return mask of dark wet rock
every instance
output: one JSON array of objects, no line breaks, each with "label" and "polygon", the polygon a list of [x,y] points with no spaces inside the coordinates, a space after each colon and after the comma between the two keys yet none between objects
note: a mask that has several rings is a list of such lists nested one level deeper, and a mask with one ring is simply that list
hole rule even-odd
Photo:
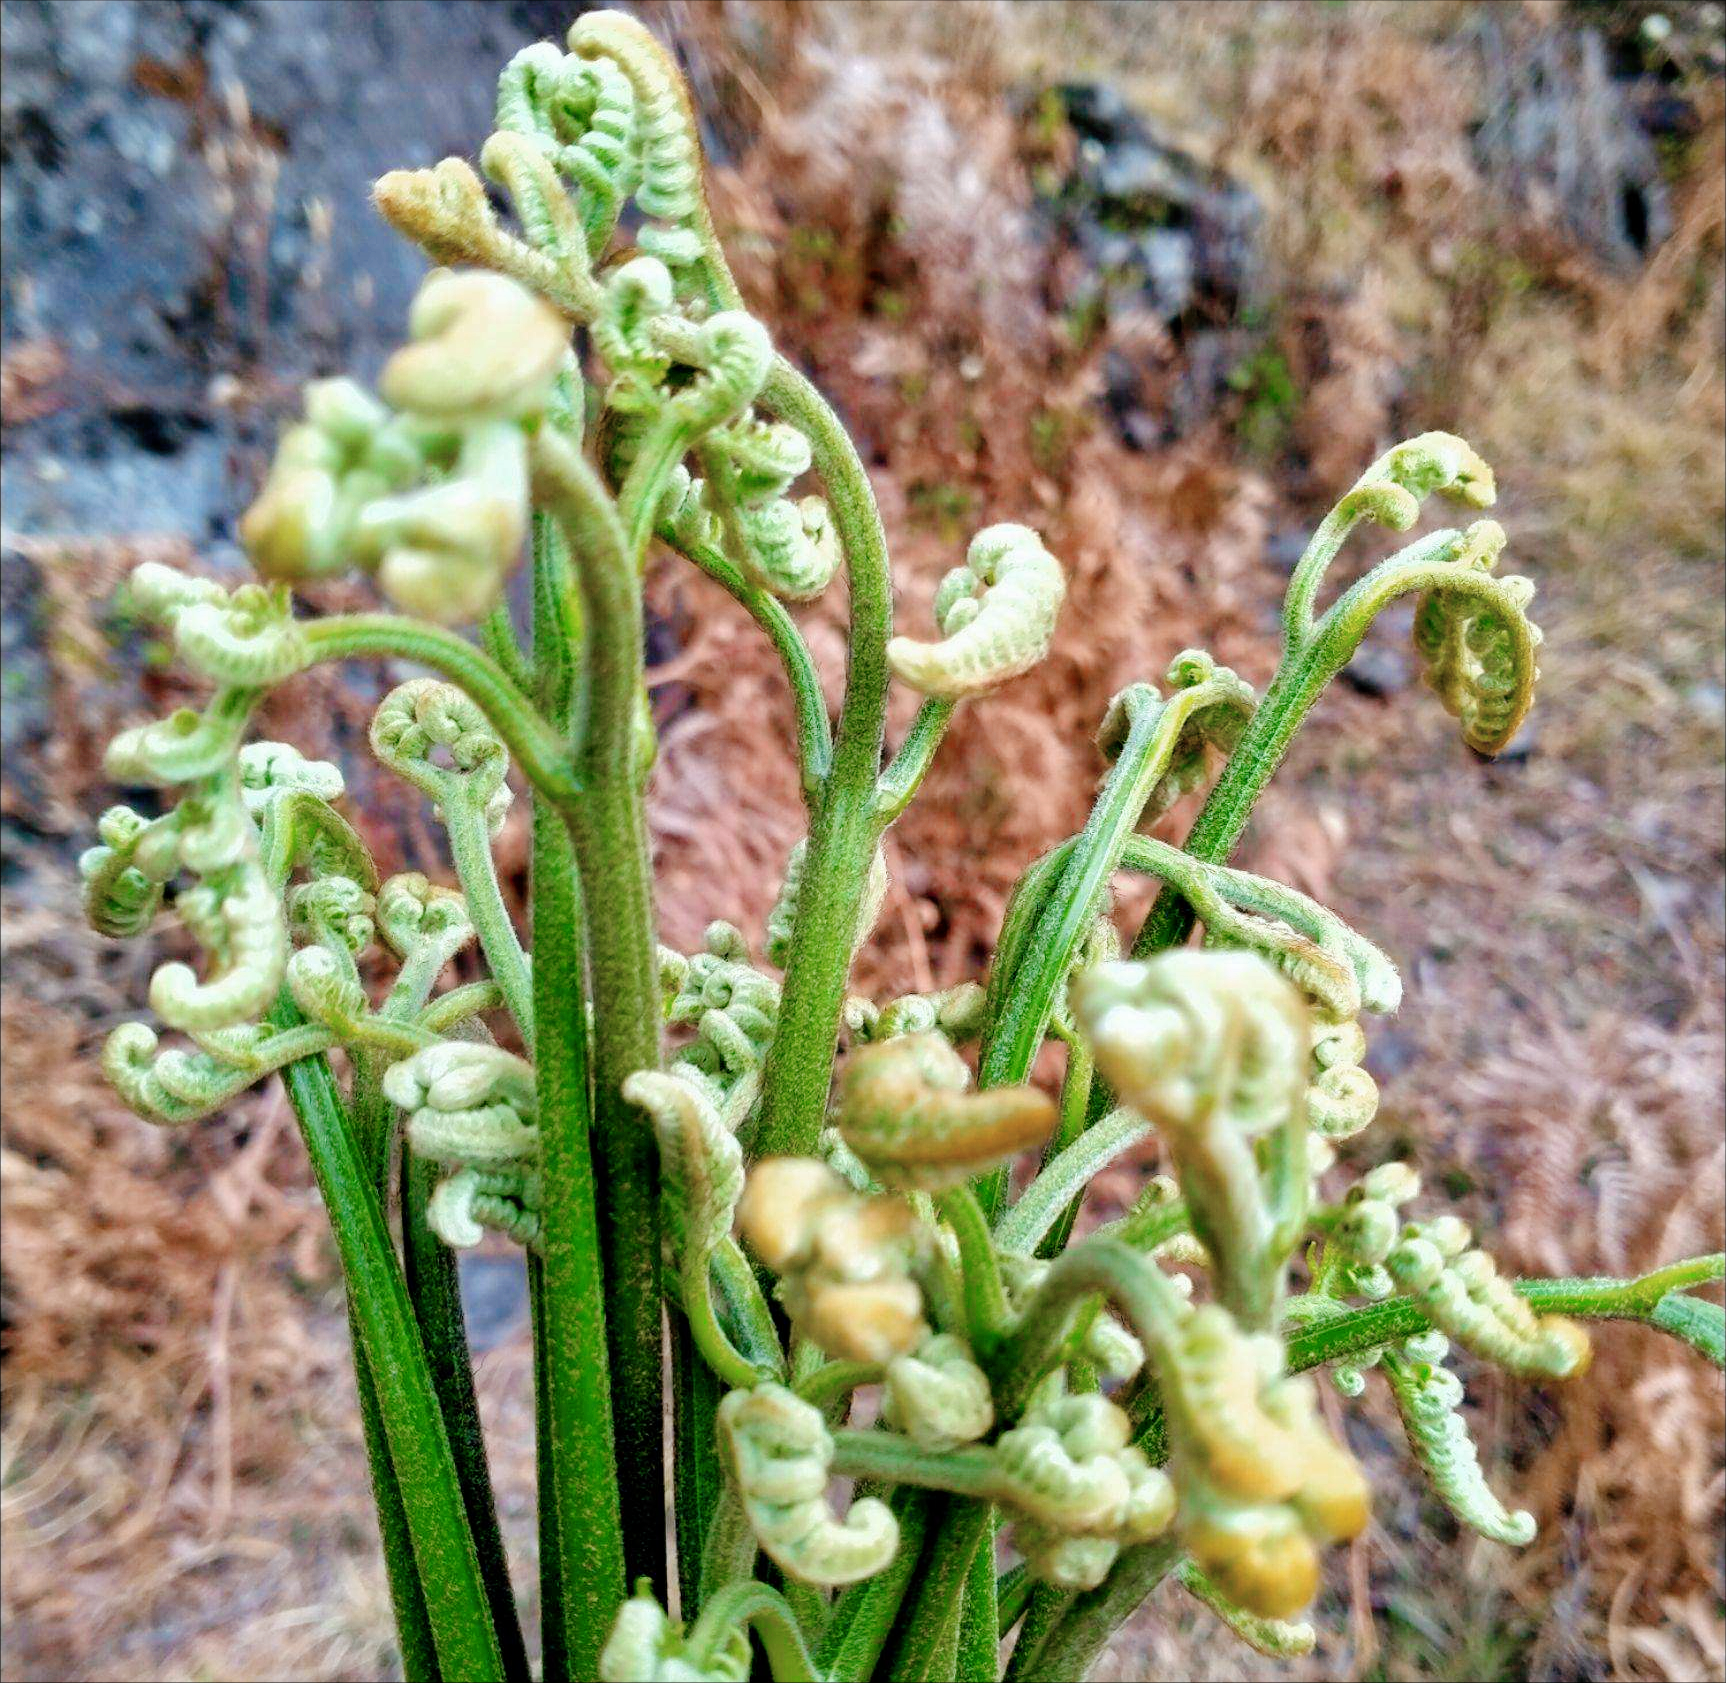
[{"label": "dark wet rock", "polygon": [[1074,165],[1056,197],[1057,216],[1116,296],[1131,294],[1163,322],[1174,324],[1195,311],[1211,322],[1231,319],[1254,288],[1259,268],[1257,241],[1262,214],[1256,196],[1241,184],[1160,138],[1146,118],[1131,108],[1116,90],[1100,84],[1065,84],[1055,91],[1077,141]]},{"label": "dark wet rock", "polygon": [[304,379],[343,369],[369,379],[393,343],[426,261],[370,208],[369,184],[380,172],[474,152],[491,125],[491,70],[539,34],[560,33],[581,7],[571,3],[346,5],[337,0],[140,0],[19,0],[0,11],[6,69],[0,112],[5,350],[52,343],[65,357],[52,402],[6,431],[3,465],[8,527],[21,532],[184,531],[198,543],[225,542]]},{"label": "dark wet rock", "polygon": [[[1537,220],[1556,225],[1608,265],[1631,268],[1666,241],[1673,224],[1670,200],[1655,147],[1638,115],[1637,94],[1648,86],[1613,79],[1606,44],[1596,29],[1558,30],[1520,28],[1498,8],[1481,8],[1470,27],[1480,67],[1485,118],[1474,137],[1477,156],[1492,189],[1506,193]],[[1680,121],[1676,108],[1657,107],[1661,120]]]},{"label": "dark wet rock", "polygon": [[1106,83],[1071,83],[1044,90],[1033,103],[1039,124],[1052,118],[1070,129],[1072,144],[1064,164],[1037,172],[1040,202],[1054,237],[1074,259],[1065,272],[1063,306],[1082,317],[1098,315],[1151,323],[1167,338],[1135,336],[1141,348],[1129,356],[1116,350],[1105,370],[1107,407],[1121,437],[1138,448],[1151,449],[1193,429],[1213,414],[1247,343],[1237,323],[1259,289],[1261,207],[1248,188],[1160,137],[1152,123]]}]

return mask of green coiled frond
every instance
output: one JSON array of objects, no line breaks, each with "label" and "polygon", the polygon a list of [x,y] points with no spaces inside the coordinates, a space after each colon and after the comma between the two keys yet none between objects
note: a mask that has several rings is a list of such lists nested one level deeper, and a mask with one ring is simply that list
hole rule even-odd
[{"label": "green coiled frond", "polygon": [[1537,1528],[1533,1516],[1524,1510],[1508,1511],[1487,1484],[1478,1459],[1478,1451],[1458,1410],[1464,1396],[1463,1385],[1442,1363],[1449,1343],[1441,1334],[1426,1334],[1406,1342],[1400,1351],[1386,1353],[1380,1365],[1390,1385],[1409,1443],[1439,1497],[1461,1523],[1494,1541],[1520,1547],[1532,1542]]},{"label": "green coiled frond", "polygon": [[820,1411],[781,1386],[767,1383],[752,1390],[732,1390],[720,1402],[717,1416],[721,1443],[729,1471],[741,1495],[748,1520],[762,1548],[786,1574],[807,1583],[834,1587],[875,1575],[892,1559],[898,1545],[898,1524],[886,1504],[870,1496],[854,1501],[842,1521],[827,1506],[826,1495],[834,1444]]},{"label": "green coiled frond", "polygon": [[979,694],[1031,669],[1047,655],[1067,588],[1062,570],[1033,530],[1019,525],[1003,524],[987,528],[971,540],[965,563],[947,574],[936,592],[935,615],[943,640],[932,645],[897,636],[888,644],[887,660],[901,680],[924,694],[953,700]]},{"label": "green coiled frond", "polygon": [[961,1338],[938,1333],[914,1351],[897,1356],[887,1364],[881,1414],[886,1423],[928,1449],[945,1449],[984,1438],[995,1423],[989,1380],[972,1358],[970,1349]]}]

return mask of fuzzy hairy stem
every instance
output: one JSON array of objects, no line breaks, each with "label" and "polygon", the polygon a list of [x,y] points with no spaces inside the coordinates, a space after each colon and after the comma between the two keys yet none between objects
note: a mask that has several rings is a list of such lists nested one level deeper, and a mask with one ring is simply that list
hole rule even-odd
[{"label": "fuzzy hairy stem", "polygon": [[612,1424],[617,1449],[626,1574],[631,1581],[646,1576],[662,1600],[666,1590],[659,1257],[658,1162],[654,1135],[644,1116],[621,1092],[630,1074],[658,1067],[660,1011],[646,829],[636,767],[637,700],[642,684],[642,625],[638,569],[611,499],[590,467],[556,434],[541,434],[533,448],[536,489],[563,529],[586,609],[589,657],[587,722],[578,762],[581,798],[567,814],[578,860],[593,994],[593,1146],[612,1396]]},{"label": "fuzzy hairy stem", "polygon": [[823,479],[845,559],[850,595],[848,670],[827,780],[811,817],[803,890],[785,970],[777,1030],[767,1058],[759,1120],[746,1142],[757,1156],[800,1154],[811,1150],[823,1124],[852,953],[859,896],[882,828],[875,799],[885,725],[887,678],[885,647],[891,628],[891,587],[886,542],[872,489],[854,446],[829,407],[808,381],[781,357],[775,360],[761,396],[761,406],[797,427],[808,438],[815,468]]},{"label": "fuzzy hairy stem", "polygon": [[[442,1676],[502,1680],[505,1670],[445,1428],[414,1314],[382,1212],[325,1059],[315,1057],[290,1066],[283,1076],[333,1228],[355,1322],[368,1363],[409,1532]],[[276,1027],[293,1027],[295,1012],[284,1002],[271,1013]]]}]

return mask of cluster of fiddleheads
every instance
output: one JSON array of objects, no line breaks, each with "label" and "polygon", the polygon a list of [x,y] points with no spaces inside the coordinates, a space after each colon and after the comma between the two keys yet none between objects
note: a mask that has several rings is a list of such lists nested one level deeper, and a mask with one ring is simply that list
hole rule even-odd
[{"label": "cluster of fiddleheads", "polygon": [[[697,124],[675,60],[640,23],[600,11],[506,65],[479,170],[458,159],[382,178],[377,205],[436,262],[374,397],[346,378],[313,383],[240,530],[261,582],[233,590],[146,565],[128,591],[212,696],[115,740],[110,773],[178,801],[158,816],[115,806],[81,862],[90,922],[112,938],[145,934],[167,900],[207,960],[158,970],[150,1000],[182,1046],[135,1022],[113,1031],[103,1067],[139,1114],[177,1126],[282,1071],[331,1213],[351,1297],[359,1397],[409,1677],[528,1677],[486,1475],[449,1248],[503,1232],[531,1252],[546,1678],[742,1680],[762,1653],[774,1678],[996,1677],[999,1638],[1016,1630],[1010,1677],[1076,1677],[1158,1580],[1170,1574],[1262,1652],[1306,1652],[1323,1551],[1366,1523],[1362,1471],[1318,1416],[1307,1368],[1327,1364],[1347,1397],[1381,1371],[1432,1488],[1463,1522],[1503,1543],[1532,1534],[1487,1488],[1444,1357],[1451,1342],[1513,1373],[1556,1380],[1587,1358],[1576,1315],[1643,1318],[1721,1359],[1720,1312],[1686,1292],[1721,1269],[1708,1257],[1636,1281],[1510,1282],[1452,1216],[1407,1220],[1418,1179],[1388,1163],[1327,1198],[1332,1146],[1374,1119],[1362,1017],[1396,1010],[1402,989],[1388,957],[1305,895],[1227,864],[1257,798],[1302,722],[1387,603],[1415,595],[1414,648],[1470,747],[1492,754],[1520,728],[1537,674],[1528,580],[1495,572],[1506,538],[1491,520],[1419,538],[1314,611],[1327,570],[1363,523],[1407,532],[1430,495],[1488,508],[1493,474],[1460,438],[1426,433],[1383,454],[1320,524],[1288,587],[1281,664],[1263,697],[1198,649],[1115,697],[1097,737],[1108,770],[1087,825],[1030,865],[1012,896],[988,975],[880,1004],[850,992],[850,970],[888,891],[883,834],[914,796],[956,709],[1047,656],[1068,591],[1061,566],[1027,526],[988,526],[935,591],[936,641],[894,636],[886,540],[863,466],[838,420],[743,305],[706,207]],[[716,922],[690,957],[656,945],[643,793],[655,753],[642,659],[641,575],[654,540],[712,576],[768,635],[791,688],[808,832],[790,854],[757,969],[741,931]],[[443,826],[458,887],[378,871],[340,804],[341,771],[244,733],[260,697],[315,662],[354,655],[420,665],[376,709],[370,746]],[[836,717],[788,605],[817,597],[845,569],[851,643]],[[517,931],[491,856],[518,774],[532,794],[532,954]],[[1122,1219],[1072,1239],[1092,1177],[1155,1136],[1169,1164]],[[297,617],[291,590],[358,569],[408,613]],[[662,1317],[670,1307],[678,1624],[665,1545]],[[1161,896],[1129,946],[1113,919],[1120,871],[1157,878]],[[883,764],[887,683],[896,676],[924,699],[897,752]],[[1179,847],[1140,833],[1185,794],[1204,804]],[[531,636],[521,637],[503,586],[531,547]],[[1032,1079],[1051,1037],[1067,1060],[1058,1101]],[[450,961],[474,945],[483,979],[450,984]],[[997,1521],[1021,1559],[996,1573]],[[1011,1161],[1042,1151],[1014,1194]],[[479,646],[444,628],[479,619]]]}]

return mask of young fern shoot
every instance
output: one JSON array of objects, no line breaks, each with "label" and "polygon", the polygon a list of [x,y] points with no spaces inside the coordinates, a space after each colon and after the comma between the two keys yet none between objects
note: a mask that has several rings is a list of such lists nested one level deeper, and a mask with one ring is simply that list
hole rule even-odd
[{"label": "young fern shoot", "polygon": [[[1416,539],[1316,611],[1324,574],[1363,523],[1410,531],[1428,495],[1489,507],[1493,475],[1462,439],[1432,432],[1389,449],[1321,523],[1288,588],[1282,663],[1263,697],[1199,650],[1115,698],[1097,738],[1109,768],[1088,823],[1024,870],[986,976],[881,1003],[851,992],[851,969],[887,891],[883,835],[914,797],[953,715],[1046,657],[1068,597],[1062,565],[1028,526],[988,525],[939,585],[933,640],[893,634],[888,546],[865,471],[839,419],[744,305],[707,209],[693,109],[672,55],[633,18],[596,11],[505,65],[479,170],[458,159],[381,179],[376,204],[434,263],[374,395],[347,378],[313,383],[240,530],[259,579],[234,591],[148,563],[129,580],[131,603],[211,688],[206,704],[122,732],[106,758],[114,781],[157,791],[160,816],[114,806],[81,862],[90,923],[109,939],[143,937],[166,906],[204,956],[156,970],[149,1003],[175,1045],[140,1021],[113,1030],[103,1068],[141,1116],[183,1127],[282,1072],[338,1240],[384,1561],[410,1679],[529,1677],[478,1422],[451,1252],[499,1234],[526,1250],[533,1300],[542,1674],[545,1680],[997,1678],[1017,1679],[1078,1677],[1159,1580],[1171,1575],[1263,1653],[1305,1653],[1326,1551],[1367,1524],[1372,1492],[1346,1441],[1321,1422],[1313,1367],[1350,1398],[1383,1373],[1417,1464],[1460,1523],[1511,1546],[1534,1529],[1486,1484],[1445,1358],[1451,1346],[1534,1381],[1562,1380],[1588,1359],[1588,1318],[1646,1321],[1722,1362],[1722,1311],[1691,1291],[1721,1274],[1721,1257],[1692,1258],[1638,1281],[1507,1279],[1454,1216],[1410,1213],[1421,1183],[1394,1162],[1337,1189],[1332,1146],[1374,1119],[1361,1018],[1399,1006],[1392,961],[1325,907],[1226,862],[1298,727],[1389,601],[1415,594],[1414,647],[1470,748],[1496,753],[1522,723],[1537,679],[1529,581],[1495,571],[1507,539],[1490,519]],[[763,631],[786,673],[807,819],[757,959],[740,930],[716,921],[693,955],[657,943],[645,802],[656,750],[643,673],[643,573],[657,547],[714,577]],[[369,746],[444,830],[453,882],[380,874],[342,808],[341,771],[246,734],[261,698],[320,661],[402,660],[422,669],[378,705]],[[1074,1215],[1097,1171],[1155,1133],[1171,1166],[1124,1219],[1074,1242]],[[845,690],[832,715],[791,605],[820,597],[843,572],[850,611]],[[532,801],[531,930],[513,926],[492,853],[517,776]],[[357,571],[397,610],[308,616],[293,591]],[[1109,913],[1119,872],[1163,885],[1125,959]],[[1140,829],[1207,781],[1204,809],[1179,848]],[[925,698],[895,757],[884,753],[889,684]],[[531,548],[531,623],[517,627],[504,587]],[[1068,1058],[1059,1098],[1031,1079],[1051,1036]],[[473,947],[484,979],[450,985],[450,960]],[[1042,1154],[1014,1198],[1009,1164]]]}]

